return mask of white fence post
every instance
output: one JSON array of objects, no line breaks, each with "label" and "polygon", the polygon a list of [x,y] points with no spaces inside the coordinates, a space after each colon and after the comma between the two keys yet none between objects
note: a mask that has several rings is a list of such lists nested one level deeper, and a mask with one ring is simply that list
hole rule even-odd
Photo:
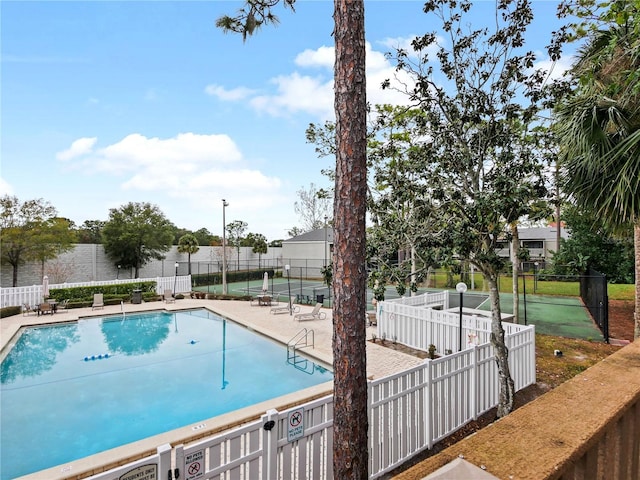
[{"label": "white fence post", "polygon": [[172,448],[170,444],[165,444],[157,447],[157,453],[159,457],[159,463],[158,461],[159,469],[159,478],[167,478],[167,472],[171,472],[171,458]]},{"label": "white fence post", "polygon": [[270,409],[260,418],[263,426],[263,457],[262,480],[269,480],[277,478],[278,464],[278,438],[287,434],[279,432],[280,422],[278,422],[279,416],[279,412],[275,409]]}]

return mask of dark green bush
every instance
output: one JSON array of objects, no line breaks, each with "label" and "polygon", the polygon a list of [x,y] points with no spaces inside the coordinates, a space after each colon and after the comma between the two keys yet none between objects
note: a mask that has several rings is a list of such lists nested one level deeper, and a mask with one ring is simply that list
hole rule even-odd
[{"label": "dark green bush", "polygon": [[[117,284],[113,285],[103,285],[63,288],[51,289],[49,297],[58,301],[69,300],[70,304],[74,304],[80,302],[89,302],[89,307],[92,303],[94,293],[103,293],[105,301],[109,300],[118,299],[117,304],[120,300],[129,302],[131,298],[132,291],[138,289],[143,291],[143,298],[146,293],[151,293],[156,296],[156,281],[151,281],[143,282],[139,281],[135,281],[130,283]],[[70,305],[69,308],[78,308]]]},{"label": "dark green bush", "polygon": [[[263,280],[264,272],[268,272],[269,278],[273,278],[275,274],[274,269],[260,269],[262,270],[240,271],[227,271],[227,283],[241,282],[249,280]],[[215,272],[217,273],[203,274],[198,274],[192,275],[192,286],[195,287],[209,285],[217,285],[222,283],[222,272]],[[277,276],[281,276],[280,272]]]},{"label": "dark green bush", "polygon": [[7,307],[4,307],[0,309],[0,318],[3,318],[20,314],[22,309],[20,306],[11,306]]}]

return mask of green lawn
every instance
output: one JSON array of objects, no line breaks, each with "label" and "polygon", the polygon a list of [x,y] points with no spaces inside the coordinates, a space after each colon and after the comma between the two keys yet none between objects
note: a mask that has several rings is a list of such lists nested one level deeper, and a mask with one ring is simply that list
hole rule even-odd
[{"label": "green lawn", "polygon": [[[572,282],[539,280],[534,283],[533,275],[531,273],[526,279],[526,294],[552,295],[567,296],[579,296],[579,282]],[[635,288],[633,284],[608,284],[608,297],[613,300],[624,300],[633,301],[635,293]],[[512,280],[510,276],[502,276],[500,279],[500,291],[506,293],[512,293]],[[439,272],[431,278],[435,277],[435,288],[445,288],[446,280],[446,274]],[[476,291],[483,291],[483,282],[481,274],[476,273],[474,279]],[[524,283],[521,277],[519,284],[519,293],[523,293]],[[459,282],[459,276],[454,276],[454,283]]]}]

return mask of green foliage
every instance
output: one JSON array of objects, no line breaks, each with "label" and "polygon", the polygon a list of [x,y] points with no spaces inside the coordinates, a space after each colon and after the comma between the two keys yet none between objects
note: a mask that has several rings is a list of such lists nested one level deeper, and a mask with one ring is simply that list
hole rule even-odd
[{"label": "green foliage", "polygon": [[[534,54],[520,50],[532,13],[526,3],[499,2],[496,18],[502,18],[493,32],[480,28],[468,31],[465,18],[473,8],[472,2],[450,2],[446,0],[434,0],[425,3],[425,11],[439,17],[450,37],[445,45],[435,31],[418,38],[412,44],[422,61],[417,67],[408,51],[399,50],[396,57],[398,68],[414,78],[417,88],[408,93],[415,108],[376,105],[373,127],[368,134],[368,162],[372,176],[368,206],[374,225],[367,234],[367,257],[390,282],[403,284],[414,275],[420,278],[431,268],[455,258],[470,258],[485,275],[495,278],[506,264],[495,252],[497,243],[510,235],[506,226],[524,217],[534,220],[547,215],[546,192],[541,151],[554,153],[547,144],[551,137],[536,115],[543,107],[540,89],[545,72],[533,70]],[[335,127],[331,122],[321,126],[311,125],[307,130],[307,140],[316,144],[320,156],[335,154]],[[456,88],[449,88],[436,78],[429,56],[435,50],[443,73]],[[407,252],[402,262],[397,262],[397,251]]]},{"label": "green foliage", "polygon": [[147,281],[145,282],[139,282],[121,283],[109,285],[86,286],[50,289],[50,293],[49,297],[58,301],[68,300],[72,303],[83,302],[92,302],[94,293],[103,293],[105,302],[109,299],[118,299],[118,304],[120,299],[130,301],[133,290],[141,290],[144,295],[149,294],[156,295],[156,287],[157,283],[154,281]]},{"label": "green foliage", "polygon": [[581,211],[575,207],[566,209],[564,216],[567,227],[571,235],[569,239],[562,239],[559,250],[554,254],[552,273],[556,275],[574,275],[583,274],[590,267],[606,275],[609,282],[618,283],[633,283],[634,273],[634,247],[630,228],[627,235],[622,237],[614,235],[614,231],[601,221],[599,217],[587,211]]},{"label": "green foliage", "polygon": [[[253,34],[264,25],[272,24],[276,26],[279,22],[278,17],[273,14],[272,10],[281,0],[247,0],[244,7],[238,10],[238,13],[233,17],[226,15],[219,17],[216,21],[216,27],[221,28],[225,33],[230,32],[240,33],[244,40]],[[282,0],[284,6],[294,11],[294,5],[296,0]]]},{"label": "green foliage", "polygon": [[199,244],[197,238],[192,234],[186,234],[179,238],[178,246],[177,250],[181,253],[186,253],[190,255],[197,252],[199,249]]},{"label": "green foliage", "polygon": [[595,211],[607,222],[614,225],[638,222],[640,213],[640,53],[640,0],[602,2],[593,0],[582,0],[574,2],[564,2],[560,13],[576,15],[580,20],[567,25],[556,37],[557,44],[586,36],[586,41],[571,72],[574,82],[572,91],[562,99],[556,110],[556,130],[561,146],[560,157],[563,163],[563,182],[565,191],[579,204]]},{"label": "green foliage", "polygon": [[[244,271],[228,271],[226,277],[228,283],[241,282],[255,280],[262,280],[264,275],[265,270],[259,269],[260,270]],[[220,285],[222,282],[222,272],[214,272],[216,273],[204,274],[198,274],[192,275],[192,286],[195,287],[210,285]],[[280,276],[280,274],[271,269],[266,271],[271,279]]]},{"label": "green foliage", "polygon": [[69,220],[57,217],[55,208],[48,202],[41,199],[29,200],[22,202],[15,196],[4,195],[0,200],[0,258],[3,264],[10,264],[13,268],[13,286],[17,286],[19,266],[28,261],[36,260],[43,263],[47,260],[54,258],[59,254],[72,248],[72,243],[75,239]]},{"label": "green foliage", "polygon": [[99,220],[85,220],[81,227],[77,228],[76,231],[77,242],[83,244],[102,244],[102,231],[106,222]]},{"label": "green foliage", "polygon": [[131,202],[117,209],[111,209],[108,220],[103,229],[105,253],[113,260],[115,265],[120,265],[124,268],[134,268],[136,279],[139,275],[139,269],[152,259],[163,259],[163,253],[168,251],[172,244],[174,227],[157,206],[146,203],[135,203]]},{"label": "green foliage", "polygon": [[227,237],[227,242],[232,245],[239,249],[242,244],[243,236],[246,229],[248,225],[246,222],[240,220],[236,220],[226,225]]},{"label": "green foliage", "polygon": [[334,264],[330,263],[327,265],[322,267],[321,270],[321,276],[322,274],[323,282],[328,286],[326,287],[331,287],[332,282],[333,278],[333,265]]},{"label": "green foliage", "polygon": [[267,241],[265,236],[261,234],[257,233],[249,233],[246,237],[242,242],[242,245],[245,246],[252,247],[252,252],[259,255],[259,269],[260,267],[261,256],[266,253],[267,253],[268,249]]},{"label": "green foliage", "polygon": [[11,307],[6,307],[0,308],[0,318],[3,318],[12,316],[17,315],[21,313],[21,307],[19,306],[9,306]]},{"label": "green foliage", "polygon": [[191,275],[191,254],[196,253],[199,249],[199,245],[196,237],[192,234],[186,234],[179,238],[178,246],[177,250],[181,253],[188,253],[188,274]]}]

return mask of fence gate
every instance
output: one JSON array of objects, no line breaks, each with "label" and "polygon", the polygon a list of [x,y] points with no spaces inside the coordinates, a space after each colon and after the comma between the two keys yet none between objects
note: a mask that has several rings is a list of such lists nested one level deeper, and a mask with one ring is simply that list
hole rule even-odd
[{"label": "fence gate", "polygon": [[590,268],[586,275],[580,276],[580,294],[581,298],[604,337],[605,342],[609,343],[608,303],[607,279],[605,275],[595,270]]}]

